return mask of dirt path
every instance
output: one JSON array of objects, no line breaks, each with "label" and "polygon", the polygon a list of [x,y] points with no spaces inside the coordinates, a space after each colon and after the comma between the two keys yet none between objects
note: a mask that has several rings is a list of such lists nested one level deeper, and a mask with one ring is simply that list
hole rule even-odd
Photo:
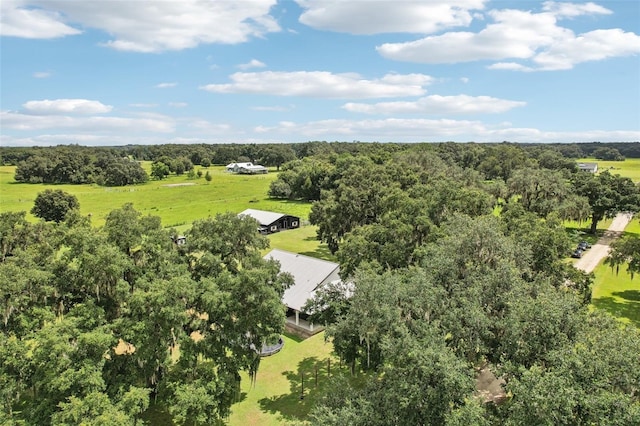
[{"label": "dirt path", "polygon": [[629,222],[630,222],[633,216],[632,214],[624,213],[619,213],[613,220],[609,228],[599,240],[589,250],[585,251],[583,257],[577,260],[574,265],[578,269],[580,269],[588,273],[593,271],[603,258],[607,256],[610,250],[609,244],[620,236]]}]

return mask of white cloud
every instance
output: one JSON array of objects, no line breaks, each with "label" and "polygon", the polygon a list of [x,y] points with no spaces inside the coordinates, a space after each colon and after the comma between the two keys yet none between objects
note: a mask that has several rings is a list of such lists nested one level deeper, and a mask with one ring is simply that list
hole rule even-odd
[{"label": "white cloud", "polygon": [[535,56],[533,60],[541,70],[558,70],[571,69],[576,64],[584,62],[602,60],[607,58],[628,56],[640,53],[640,36],[630,32],[625,32],[620,29],[610,29],[606,30],[596,30],[582,34],[577,37],[566,38],[554,44],[544,51]]},{"label": "white cloud", "polygon": [[176,108],[183,108],[189,105],[185,102],[170,102],[167,104],[171,107]]},{"label": "white cloud", "polygon": [[[272,125],[257,126],[250,130],[235,127],[226,123],[217,123],[197,118],[174,119],[164,116],[143,119],[119,117],[109,121],[96,122],[92,119],[106,117],[65,117],[63,122],[57,121],[60,117],[42,116],[27,116],[5,111],[0,114],[0,119],[4,128],[17,130],[11,134],[6,131],[0,136],[0,146],[39,146],[63,144],[77,142],[88,145],[160,144],[173,143],[254,143],[303,142],[307,140],[322,140],[400,142],[458,141],[497,142],[507,140],[515,142],[580,142],[599,141],[603,142],[640,141],[640,130],[590,130],[567,132],[559,132],[527,127],[517,127],[507,122],[491,123],[475,120],[429,119],[401,119],[397,118],[360,120],[332,119],[304,122],[283,121]],[[19,130],[32,132],[27,136],[16,136]],[[181,126],[180,136],[176,136],[173,126]]]},{"label": "white cloud", "polygon": [[171,88],[177,86],[177,83],[173,82],[162,82],[164,83],[160,83],[154,86],[156,88],[164,89],[165,88]]},{"label": "white cloud", "polygon": [[467,84],[470,80],[470,79],[466,77],[462,77],[461,76],[460,81],[463,83]]},{"label": "white cloud", "polygon": [[280,112],[284,112],[292,110],[295,106],[287,106],[289,107],[281,106],[256,106],[251,108],[252,110],[259,111]]},{"label": "white cloud", "polygon": [[592,2],[580,4],[575,3],[547,1],[543,3],[543,10],[552,13],[558,17],[567,17],[569,18],[589,14],[612,14],[612,11]]},{"label": "white cloud", "polygon": [[82,132],[126,132],[137,133],[146,131],[151,132],[169,133],[174,131],[174,122],[169,116],[162,119],[117,117],[89,116],[85,117],[58,115],[34,115],[2,110],[0,114],[0,121],[5,129],[10,129],[24,131],[30,131],[48,129],[69,129]]},{"label": "white cloud", "polygon": [[34,78],[42,79],[47,78],[51,76],[51,73],[49,72],[34,72],[33,75]]},{"label": "white cloud", "polygon": [[423,86],[431,83],[434,78],[421,74],[389,74],[379,79],[367,80],[356,74],[334,74],[330,72],[316,71],[282,72],[267,71],[258,73],[235,73],[230,76],[232,83],[226,84],[210,84],[199,88],[203,90],[216,93],[245,93],[337,99],[344,98],[374,98],[408,96],[419,96],[425,93]]},{"label": "white cloud", "polygon": [[243,64],[238,65],[237,67],[243,70],[245,70],[253,68],[262,68],[266,67],[266,64],[258,60],[254,59],[253,58],[250,62]]},{"label": "white cloud", "polygon": [[505,58],[531,58],[539,47],[551,45],[555,41],[569,36],[572,31],[557,26],[555,17],[548,13],[534,13],[516,10],[489,11],[495,23],[488,25],[478,33],[466,32],[451,32],[414,41],[402,43],[387,43],[377,47],[378,53],[390,59],[424,63],[450,63],[483,60],[499,60]]},{"label": "white cloud", "polygon": [[508,100],[495,98],[488,96],[477,96],[475,97],[466,95],[448,96],[432,95],[413,101],[383,102],[374,104],[352,103],[345,104],[343,108],[349,111],[354,112],[373,114],[431,114],[438,115],[461,114],[482,114],[499,113],[504,112],[516,107],[526,106],[526,102]]},{"label": "white cloud", "polygon": [[478,121],[442,119],[435,120],[427,119],[403,119],[391,118],[382,120],[325,120],[303,123],[281,122],[274,126],[258,126],[253,131],[266,138],[297,141],[304,140],[353,140],[391,142],[421,142],[454,140],[461,142],[469,141],[484,142],[498,142],[506,140],[517,142],[576,142],[599,141],[605,142],[622,141],[640,141],[640,131],[611,130],[589,130],[578,132],[553,132],[532,128],[516,128],[507,123],[491,125]]},{"label": "white cloud", "polygon": [[72,35],[80,34],[81,31],[64,23],[62,14],[57,11],[51,11],[43,9],[31,7],[28,1],[22,0],[3,0],[0,4],[0,35],[34,39],[44,39],[57,38]]},{"label": "white cloud", "polygon": [[523,71],[534,71],[534,69],[525,66],[514,62],[500,62],[492,64],[487,67],[489,69],[500,70]]},{"label": "white cloud", "polygon": [[448,28],[460,26],[468,26],[473,19],[470,11],[482,9],[487,0],[432,0],[424,2],[411,1],[407,2],[372,0],[346,1],[324,0],[296,0],[300,7],[304,10],[299,19],[301,23],[317,29],[355,34],[404,33],[414,33],[429,34]]},{"label": "white cloud", "polygon": [[131,103],[133,104],[129,104],[129,106],[137,108],[153,108],[158,106],[158,104],[152,103]]},{"label": "white cloud", "polygon": [[[202,44],[218,43],[233,44],[244,42],[253,37],[260,37],[267,33],[281,30],[276,21],[269,14],[271,7],[276,4],[276,0],[215,1],[187,0],[173,1],[157,0],[134,1],[119,3],[108,1],[24,0],[19,2],[3,0],[3,33],[14,36],[48,38],[80,33],[79,31],[64,24],[62,17],[68,22],[78,23],[82,27],[100,29],[114,37],[103,45],[119,50],[143,52],[156,52],[192,48]],[[19,5],[29,9],[19,9]]]},{"label": "white cloud", "polygon": [[[482,123],[477,121],[464,121],[445,119],[434,120],[426,119],[404,119],[390,118],[382,120],[365,120],[355,121],[339,119],[322,120],[298,124],[291,122],[280,122],[276,127],[260,127],[255,129],[257,133],[273,132],[282,134],[295,133],[308,138],[316,138],[329,135],[339,135],[338,140],[342,137],[348,140],[355,137],[359,140],[383,140],[393,134],[396,141],[400,141],[410,135],[412,139],[417,134],[436,136],[460,134],[472,130],[476,131],[484,129]],[[332,140],[337,138],[328,138]]]},{"label": "white cloud", "polygon": [[209,121],[205,120],[197,119],[198,120],[193,120],[188,123],[187,126],[201,131],[210,132],[226,132],[230,130],[231,126],[227,124],[223,123],[213,123]]},{"label": "white cloud", "polygon": [[40,115],[76,114],[97,114],[110,112],[113,107],[109,105],[105,105],[98,101],[82,99],[61,99],[47,100],[37,100],[29,101],[23,104],[24,109],[31,114]]},{"label": "white cloud", "polygon": [[16,137],[0,135],[0,146],[53,146],[62,144],[77,143],[87,146],[112,146],[132,144],[141,145],[176,144],[189,144],[202,143],[203,138],[186,138],[174,137],[170,138],[156,135],[151,136],[138,134],[134,135],[126,134],[93,134],[72,133],[68,134],[46,134],[29,137]]},{"label": "white cloud", "polygon": [[546,3],[546,7],[552,11],[538,13],[516,10],[494,10],[487,13],[494,20],[478,33],[468,32],[452,32],[403,43],[385,43],[376,48],[381,55],[390,59],[422,63],[453,63],[484,60],[493,60],[516,59],[532,61],[531,65],[503,61],[489,66],[490,69],[506,69],[524,71],[569,69],[578,63],[636,54],[640,52],[640,36],[620,29],[596,30],[576,36],[571,30],[557,25],[557,18],[587,13],[606,13],[607,10],[591,3],[582,5]]}]

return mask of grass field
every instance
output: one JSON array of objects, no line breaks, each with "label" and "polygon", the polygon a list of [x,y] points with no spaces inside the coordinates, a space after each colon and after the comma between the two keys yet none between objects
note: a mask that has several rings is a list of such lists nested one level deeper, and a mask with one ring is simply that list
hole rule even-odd
[{"label": "grass field", "polygon": [[640,182],[640,159],[633,158],[631,159],[627,159],[623,162],[615,161],[604,161],[593,158],[584,158],[576,160],[579,162],[588,162],[597,163],[599,171],[609,170],[613,174],[618,174],[624,177],[629,177],[635,182]]},{"label": "grass field", "polygon": [[[178,227],[191,224],[195,220],[228,211],[238,213],[247,208],[281,212],[307,219],[311,203],[272,199],[268,198],[267,193],[270,183],[277,178],[277,172],[264,175],[236,175],[225,172],[224,167],[218,166],[208,168],[213,178],[208,184],[204,178],[190,180],[185,176],[172,176],[160,181],[150,181],[144,184],[122,187],[103,187],[96,185],[57,185],[16,183],[13,178],[15,170],[14,166],[0,166],[0,212],[11,211],[29,211],[32,207],[37,194],[47,189],[60,189],[76,196],[80,204],[81,214],[86,215],[91,214],[92,222],[95,226],[103,226],[106,215],[112,210],[120,207],[126,203],[133,203],[136,209],[146,215],[160,216],[165,227]],[[36,219],[28,213],[29,220]]]},{"label": "grass field", "polygon": [[622,322],[640,327],[640,277],[636,275],[633,280],[626,271],[626,268],[622,268],[618,273],[607,265],[602,263],[594,270],[596,278],[594,284],[592,299],[592,305],[597,308],[604,309],[616,317]]},{"label": "grass field", "polygon": [[[338,359],[331,357],[332,345],[324,342],[324,331],[304,341],[289,335],[282,336],[285,343],[282,350],[276,354],[262,359],[255,383],[251,383],[247,375],[242,374],[241,391],[241,401],[232,406],[232,413],[228,421],[228,425],[249,426],[254,425],[258,426],[291,424],[304,419],[322,392],[326,390],[328,367],[327,360],[331,359],[331,374],[346,374],[347,368],[339,368]],[[301,400],[302,380],[304,375],[305,397]],[[315,370],[318,366],[318,385],[315,384]]]},{"label": "grass field", "polygon": [[270,249],[274,248],[331,261],[336,261],[335,257],[331,254],[326,244],[318,241],[316,235],[317,226],[308,225],[297,229],[277,233],[269,235],[270,244],[270,248],[264,251],[265,255]]},{"label": "grass field", "polygon": [[[622,322],[640,327],[640,276],[636,276],[632,279],[624,267],[617,272],[602,262],[594,271],[595,277],[592,296],[592,305],[598,308],[606,310],[618,318]],[[625,236],[635,235],[640,237],[640,218],[637,214],[625,229]]]}]

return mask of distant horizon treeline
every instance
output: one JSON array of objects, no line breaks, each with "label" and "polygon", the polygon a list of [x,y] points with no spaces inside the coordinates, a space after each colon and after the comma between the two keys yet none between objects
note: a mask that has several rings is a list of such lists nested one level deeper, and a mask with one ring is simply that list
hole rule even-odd
[{"label": "distant horizon treeline", "polygon": [[458,143],[454,142],[426,143],[333,142],[315,141],[305,143],[259,144],[191,144],[138,145],[91,147],[79,145],[60,145],[52,147],[0,147],[0,165],[16,165],[15,181],[29,183],[68,183],[72,184],[95,183],[108,186],[120,186],[145,182],[150,178],[140,165],[139,161],[164,162],[173,171],[172,163],[177,162],[205,167],[212,165],[223,165],[233,162],[252,162],[279,169],[282,165],[309,157],[328,157],[346,155],[366,155],[379,165],[395,153],[433,151],[446,161],[479,171],[488,179],[501,176],[510,162],[522,163],[529,159],[540,162],[558,163],[549,168],[574,168],[576,158],[591,157],[603,160],[622,161],[626,158],[640,158],[640,142],[586,143],[555,144],[511,143]]}]

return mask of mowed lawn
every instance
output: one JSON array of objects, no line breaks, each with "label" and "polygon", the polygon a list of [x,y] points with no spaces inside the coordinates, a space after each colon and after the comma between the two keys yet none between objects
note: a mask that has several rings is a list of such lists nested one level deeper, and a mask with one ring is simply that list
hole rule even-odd
[{"label": "mowed lawn", "polygon": [[[312,337],[304,340],[288,335],[283,336],[284,348],[276,354],[262,359],[255,382],[252,383],[247,374],[242,374],[240,402],[233,405],[228,424],[232,426],[261,426],[291,424],[303,420],[328,386],[328,368],[331,368],[331,375],[348,374],[348,370],[345,366],[340,367],[337,359],[331,355],[334,346],[324,340],[324,331]],[[302,380],[304,380],[304,398],[302,398]],[[316,385],[316,367],[318,380]]]},{"label": "mowed lawn", "polygon": [[[16,183],[13,178],[15,171],[14,166],[0,166],[0,212],[13,211],[30,211],[38,193],[48,189],[60,189],[76,196],[80,202],[81,215],[91,215],[93,226],[100,226],[104,224],[105,217],[111,210],[119,208],[126,203],[132,203],[136,209],[146,215],[160,216],[165,227],[187,227],[195,220],[225,212],[238,213],[248,208],[275,211],[298,216],[304,220],[308,218],[311,203],[271,199],[267,195],[270,183],[278,177],[274,170],[265,175],[238,175],[227,173],[221,165],[202,170],[204,174],[208,170],[212,176],[212,182],[208,182],[203,178],[189,180],[186,175],[169,177],[160,181],[152,180],[144,184],[121,187],[104,187],[90,184],[82,185],[60,185]],[[29,220],[36,220],[33,216],[28,214]],[[142,165],[148,169],[150,164],[146,163]]]},{"label": "mowed lawn", "polygon": [[264,255],[270,250],[274,248],[330,261],[336,262],[336,258],[331,253],[325,243],[320,243],[317,238],[317,226],[306,225],[297,229],[271,234],[268,237],[270,241],[270,248],[264,251]]},{"label": "mowed lawn", "polygon": [[[592,305],[598,308],[606,310],[615,316],[619,318],[621,322],[633,325],[640,328],[640,276],[637,275],[632,279],[623,266],[618,272],[602,262],[595,270],[595,280],[593,288],[592,301]],[[636,215],[630,223],[625,229],[625,236],[635,235],[640,237],[640,216]]]}]

